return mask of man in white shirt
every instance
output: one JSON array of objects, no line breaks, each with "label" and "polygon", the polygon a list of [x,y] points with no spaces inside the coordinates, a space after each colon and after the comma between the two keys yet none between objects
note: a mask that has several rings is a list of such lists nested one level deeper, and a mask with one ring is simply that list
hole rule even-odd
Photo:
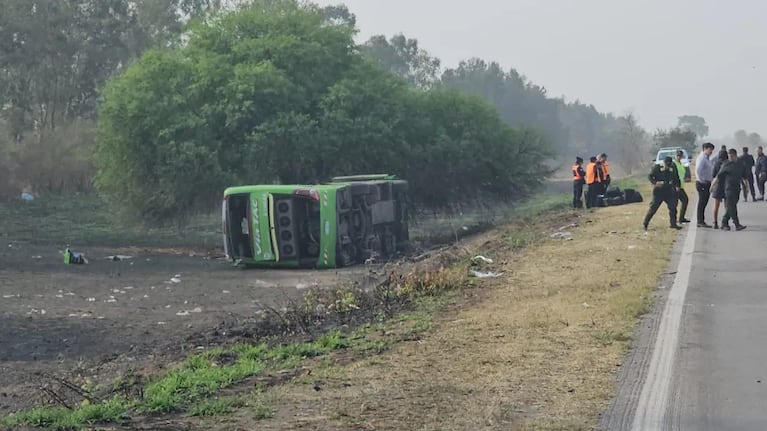
[{"label": "man in white shirt", "polygon": [[706,143],[702,145],[703,151],[698,157],[696,163],[696,188],[699,196],[697,208],[697,223],[698,227],[710,228],[712,226],[705,222],[705,210],[710,197],[710,187],[713,180],[714,161],[710,159],[715,147],[710,143]]}]

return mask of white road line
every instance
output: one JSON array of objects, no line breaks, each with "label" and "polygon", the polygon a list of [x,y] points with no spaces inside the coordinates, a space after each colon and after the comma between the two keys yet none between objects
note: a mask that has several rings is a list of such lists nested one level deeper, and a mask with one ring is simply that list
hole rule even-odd
[{"label": "white road line", "polygon": [[666,303],[648,371],[636,409],[632,425],[632,431],[658,430],[662,429],[672,377],[674,361],[677,350],[680,325],[683,308],[691,271],[697,227],[694,223],[691,223],[684,243],[675,278]]}]

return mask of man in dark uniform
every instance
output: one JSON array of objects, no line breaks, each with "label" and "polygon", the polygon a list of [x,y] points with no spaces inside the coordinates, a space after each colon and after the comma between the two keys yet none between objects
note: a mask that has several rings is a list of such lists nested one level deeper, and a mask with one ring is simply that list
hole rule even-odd
[{"label": "man in dark uniform", "polygon": [[755,172],[756,182],[759,192],[758,200],[765,200],[765,184],[767,181],[767,155],[764,154],[762,145],[757,148],[757,157],[755,165]]},{"label": "man in dark uniform", "polygon": [[649,179],[653,186],[653,198],[648,211],[644,219],[643,226],[646,231],[650,221],[664,201],[668,208],[670,220],[670,227],[677,230],[682,228],[677,222],[676,212],[677,198],[677,194],[681,185],[678,173],[671,157],[665,157],[662,165],[655,165],[649,175]]},{"label": "man in dark uniform", "polygon": [[[739,159],[743,166],[746,170],[747,179],[752,197],[752,201],[756,201],[756,198],[754,184],[753,168],[755,164],[755,161],[752,155],[748,153],[749,149],[748,147],[743,147],[743,152]],[[744,201],[748,201],[748,191],[745,187],[743,190]]]},{"label": "man in dark uniform", "polygon": [[576,157],[576,163],[572,166],[573,182],[573,207],[577,209],[579,208],[583,208],[583,187],[585,183],[585,178],[586,174],[583,168],[583,159],[580,157]]},{"label": "man in dark uniform", "polygon": [[729,220],[732,219],[735,225],[737,232],[746,228],[746,226],[740,224],[737,209],[741,185],[745,188],[748,187],[748,183],[747,176],[749,172],[742,162],[738,158],[736,149],[730,149],[728,152],[728,162],[723,164],[712,184],[713,189],[720,182],[724,182],[725,199],[726,211],[722,219],[721,230],[730,231]]}]

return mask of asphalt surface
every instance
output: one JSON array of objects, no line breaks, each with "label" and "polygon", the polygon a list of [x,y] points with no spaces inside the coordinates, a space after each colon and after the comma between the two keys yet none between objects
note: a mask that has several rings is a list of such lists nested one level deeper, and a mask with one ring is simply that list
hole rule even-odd
[{"label": "asphalt surface", "polygon": [[[668,276],[661,283],[661,298],[654,312],[645,318],[634,346],[620,373],[617,396],[602,419],[602,430],[767,430],[767,252],[767,202],[740,202],[739,207],[741,222],[749,227],[741,232],[706,229],[690,226],[683,230],[671,260]],[[691,202],[688,218],[694,219],[695,204]],[[660,211],[656,218],[666,215]]]}]

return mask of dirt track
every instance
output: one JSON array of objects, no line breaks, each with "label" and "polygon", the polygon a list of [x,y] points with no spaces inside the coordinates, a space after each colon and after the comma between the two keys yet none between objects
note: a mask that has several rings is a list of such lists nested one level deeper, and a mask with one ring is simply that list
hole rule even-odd
[{"label": "dirt track", "polygon": [[146,367],[149,358],[181,348],[189,335],[207,331],[223,321],[242,316],[252,316],[262,310],[264,305],[279,305],[311,286],[332,286],[351,281],[365,283],[373,281],[372,268],[358,267],[336,271],[242,270],[231,267],[226,261],[199,255],[143,252],[123,261],[106,260],[106,256],[127,251],[96,249],[83,250],[90,259],[89,265],[63,265],[63,258],[56,248],[4,243],[0,253],[0,386],[0,417],[20,408],[28,407],[41,396],[38,385],[46,380],[34,374],[41,372],[57,375],[67,375],[73,370],[88,370],[87,374],[118,375],[129,367]]}]

